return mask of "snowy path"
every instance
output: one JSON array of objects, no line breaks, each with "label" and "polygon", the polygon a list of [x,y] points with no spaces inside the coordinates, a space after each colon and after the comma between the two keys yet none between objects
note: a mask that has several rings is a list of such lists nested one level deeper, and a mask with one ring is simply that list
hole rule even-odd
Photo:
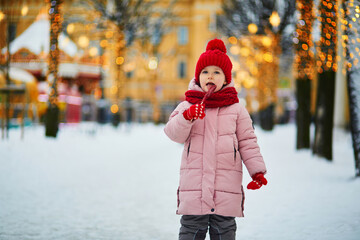
[{"label": "snowy path", "polygon": [[[42,127],[26,128],[25,139],[21,142],[18,129],[10,132],[10,140],[0,140],[0,240],[54,239],[65,240],[91,239],[149,240],[176,240],[179,224],[179,216],[175,215],[177,188],[180,156],[183,146],[172,142],[163,134],[163,126],[145,125],[134,125],[129,131],[123,126],[118,129],[107,126],[102,127],[91,125],[67,126],[62,129],[57,139],[46,139]],[[268,186],[258,191],[246,191],[245,210],[245,218],[237,219],[238,226],[237,239],[267,240],[312,239],[342,239],[346,240],[359,239],[360,233],[360,179],[353,180],[354,167],[350,135],[339,130],[335,131],[334,144],[334,162],[330,163],[312,156],[309,150],[295,152],[295,126],[276,126],[275,131],[270,133],[256,129],[261,149],[268,167]],[[249,177],[246,171],[244,182],[248,183]]]}]

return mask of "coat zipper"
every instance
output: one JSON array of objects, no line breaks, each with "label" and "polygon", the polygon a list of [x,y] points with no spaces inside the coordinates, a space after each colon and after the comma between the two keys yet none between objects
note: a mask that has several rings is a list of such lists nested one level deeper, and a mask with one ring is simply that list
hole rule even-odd
[{"label": "coat zipper", "polygon": [[234,146],[234,162],[236,162],[236,148]]},{"label": "coat zipper", "polygon": [[189,152],[191,143],[189,140],[189,143],[187,151],[187,158],[189,156]]},{"label": "coat zipper", "polygon": [[244,193],[243,186],[241,186],[242,198],[241,203],[242,211],[244,211],[244,203],[245,197]]}]

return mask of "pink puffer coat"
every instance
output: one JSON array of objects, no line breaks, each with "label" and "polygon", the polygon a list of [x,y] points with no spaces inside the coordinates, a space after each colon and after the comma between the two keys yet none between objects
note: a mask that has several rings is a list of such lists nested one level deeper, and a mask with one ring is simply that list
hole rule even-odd
[{"label": "pink puffer coat", "polygon": [[[242,163],[244,163],[248,171],[251,176],[259,172],[266,173],[266,169],[257,141],[252,124],[252,121],[247,111],[241,104],[237,103],[229,106],[217,108],[205,108],[206,117],[192,122],[185,119],[182,113],[192,105],[189,102],[185,101],[178,105],[171,115],[169,120],[164,129],[167,136],[172,140],[179,143],[184,143],[184,148],[182,156],[180,171],[180,182],[178,192],[178,203],[177,214],[184,215],[195,215],[216,214],[226,216],[243,217],[244,193],[242,185],[243,170]],[[194,90],[203,91],[193,80],[188,87]],[[229,86],[233,86],[232,82]]]}]

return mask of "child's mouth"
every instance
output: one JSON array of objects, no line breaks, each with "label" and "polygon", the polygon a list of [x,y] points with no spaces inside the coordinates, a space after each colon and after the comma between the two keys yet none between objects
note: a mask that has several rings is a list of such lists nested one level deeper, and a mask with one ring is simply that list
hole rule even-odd
[{"label": "child's mouth", "polygon": [[210,82],[205,85],[209,87],[215,85],[214,83]]}]

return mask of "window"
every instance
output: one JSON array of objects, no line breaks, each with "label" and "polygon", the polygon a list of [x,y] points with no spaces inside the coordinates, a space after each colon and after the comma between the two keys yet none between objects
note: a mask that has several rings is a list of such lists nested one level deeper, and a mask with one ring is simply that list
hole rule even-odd
[{"label": "window", "polygon": [[188,28],[184,26],[178,28],[178,41],[179,45],[186,45],[188,42]]},{"label": "window", "polygon": [[186,78],[186,62],[182,61],[180,61],[178,65],[178,78],[182,78],[180,79]]},{"label": "window", "polygon": [[126,76],[128,79],[133,78],[134,74],[134,71],[128,71],[130,72],[126,72]]},{"label": "window", "polygon": [[210,14],[209,25],[209,31],[212,32],[216,32],[217,24],[217,16],[215,12],[214,12]]}]

